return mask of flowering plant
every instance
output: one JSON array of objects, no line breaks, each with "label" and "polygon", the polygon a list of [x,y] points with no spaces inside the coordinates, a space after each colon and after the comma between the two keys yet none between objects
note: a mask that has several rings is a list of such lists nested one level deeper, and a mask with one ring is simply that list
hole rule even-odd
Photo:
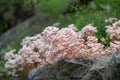
[{"label": "flowering plant", "polygon": [[52,65],[56,63],[61,60],[68,59],[72,59],[88,57],[99,57],[112,54],[118,49],[120,49],[120,41],[119,43],[120,37],[120,21],[117,21],[111,25],[106,27],[106,32],[110,37],[111,41],[110,42],[110,46],[106,47],[105,46],[104,44],[98,42],[98,38],[96,36],[97,28],[90,24],[86,26],[80,31],[78,31],[74,24],[68,25],[68,27],[66,28],[59,29],[59,28],[52,26],[50,26],[44,29],[43,32],[32,37],[27,37],[23,39],[22,44],[21,42],[22,48],[17,52],[19,53],[15,54],[16,50],[12,50],[5,55],[5,60],[7,60],[5,67],[10,70],[10,74],[14,75],[19,74],[17,75],[26,74],[33,68],[38,67],[44,67]]}]

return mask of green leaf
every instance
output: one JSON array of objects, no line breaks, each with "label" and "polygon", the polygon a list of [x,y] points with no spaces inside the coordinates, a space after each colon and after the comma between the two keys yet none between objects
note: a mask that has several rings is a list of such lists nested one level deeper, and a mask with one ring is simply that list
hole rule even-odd
[{"label": "green leaf", "polygon": [[3,67],[0,67],[0,72],[4,72],[3,73],[7,72],[7,69]]}]

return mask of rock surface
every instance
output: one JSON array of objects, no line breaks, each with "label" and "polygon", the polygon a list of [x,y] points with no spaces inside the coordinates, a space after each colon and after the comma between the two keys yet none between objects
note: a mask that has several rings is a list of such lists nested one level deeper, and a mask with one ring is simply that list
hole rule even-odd
[{"label": "rock surface", "polygon": [[[38,33],[40,33],[41,30],[48,26],[52,23],[53,24],[53,23],[54,21],[55,23],[54,19],[52,17],[47,16],[49,15],[41,14],[36,14],[36,15],[25,21],[19,24],[15,27],[14,27],[6,32],[0,36],[0,50],[4,49],[5,48],[10,45],[11,46],[15,47],[13,46],[17,44],[15,43],[19,44],[20,44],[20,43],[25,36],[30,36],[34,35]],[[53,19],[52,22],[51,21],[51,18]]]},{"label": "rock surface", "polygon": [[98,58],[84,58],[73,60],[69,59],[71,60],[66,60],[58,62],[58,63],[53,66],[46,68],[37,68],[30,71],[28,77],[31,80],[120,80],[120,50],[118,51],[114,54],[109,56],[105,56]]}]

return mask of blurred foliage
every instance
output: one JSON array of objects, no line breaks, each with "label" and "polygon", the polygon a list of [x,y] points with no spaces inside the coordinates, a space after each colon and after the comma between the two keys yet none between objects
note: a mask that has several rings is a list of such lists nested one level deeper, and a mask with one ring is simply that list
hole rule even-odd
[{"label": "blurred foliage", "polygon": [[[0,9],[1,7],[0,12],[8,10],[13,11],[15,10],[16,6],[14,5],[21,5],[23,7],[28,9],[34,7],[32,6],[36,4],[41,0],[0,0]],[[6,5],[7,5],[7,6],[6,7]]]},{"label": "blurred foliage", "polygon": [[0,52],[0,80],[9,80],[7,79],[11,76],[7,74],[8,71],[4,66],[6,62],[4,59],[4,56],[2,55],[6,55],[4,54],[12,49],[12,47],[8,45],[7,48],[8,49],[2,50]]},{"label": "blurred foliage", "polygon": [[105,26],[107,25],[105,22],[106,19],[113,17],[120,19],[120,9],[119,4],[120,6],[120,0],[95,0],[89,4],[88,4],[87,8],[86,6],[80,6],[79,9],[75,9],[78,10],[77,12],[72,14],[70,12],[70,14],[68,13],[65,20],[61,18],[59,18],[58,22],[62,22],[60,23],[66,26],[71,23],[74,23],[78,28],[80,31],[85,25],[92,24],[90,23],[94,24],[95,28],[96,26],[98,30],[97,36],[99,39],[103,37],[107,37],[105,30]]},{"label": "blurred foliage", "polygon": [[34,6],[37,2],[39,0],[0,0],[0,35],[4,32],[10,28],[14,26],[20,22],[33,15],[34,13],[34,8],[35,10]]},{"label": "blurred foliage", "polygon": [[[38,4],[39,10],[44,13],[47,13],[52,15],[56,15],[61,14],[61,13],[68,4],[70,0],[46,0],[48,1],[44,0],[41,0],[40,4],[39,2]],[[42,6],[42,4],[43,4],[43,5]]]}]

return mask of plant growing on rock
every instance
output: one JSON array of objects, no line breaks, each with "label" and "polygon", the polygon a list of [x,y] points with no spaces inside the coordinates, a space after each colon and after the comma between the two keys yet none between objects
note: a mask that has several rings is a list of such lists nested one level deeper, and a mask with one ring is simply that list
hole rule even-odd
[{"label": "plant growing on rock", "polygon": [[5,65],[6,68],[10,70],[10,72],[9,73],[13,75],[27,75],[29,71],[33,68],[40,67],[48,67],[55,64],[56,63],[61,60],[68,59],[72,59],[90,57],[99,57],[113,54],[117,49],[120,49],[120,44],[119,40],[120,36],[120,21],[117,21],[111,25],[106,27],[106,33],[110,36],[111,42],[110,40],[110,45],[111,46],[107,47],[101,43],[98,42],[98,38],[96,36],[97,28],[90,24],[86,26],[80,31],[78,31],[74,24],[68,25],[68,27],[59,29],[59,28],[52,26],[50,26],[44,29],[43,32],[32,37],[27,37],[23,39],[22,44],[21,42],[22,47],[17,53],[17,55],[15,50],[9,51],[11,52],[6,53],[5,58],[7,61]]}]

